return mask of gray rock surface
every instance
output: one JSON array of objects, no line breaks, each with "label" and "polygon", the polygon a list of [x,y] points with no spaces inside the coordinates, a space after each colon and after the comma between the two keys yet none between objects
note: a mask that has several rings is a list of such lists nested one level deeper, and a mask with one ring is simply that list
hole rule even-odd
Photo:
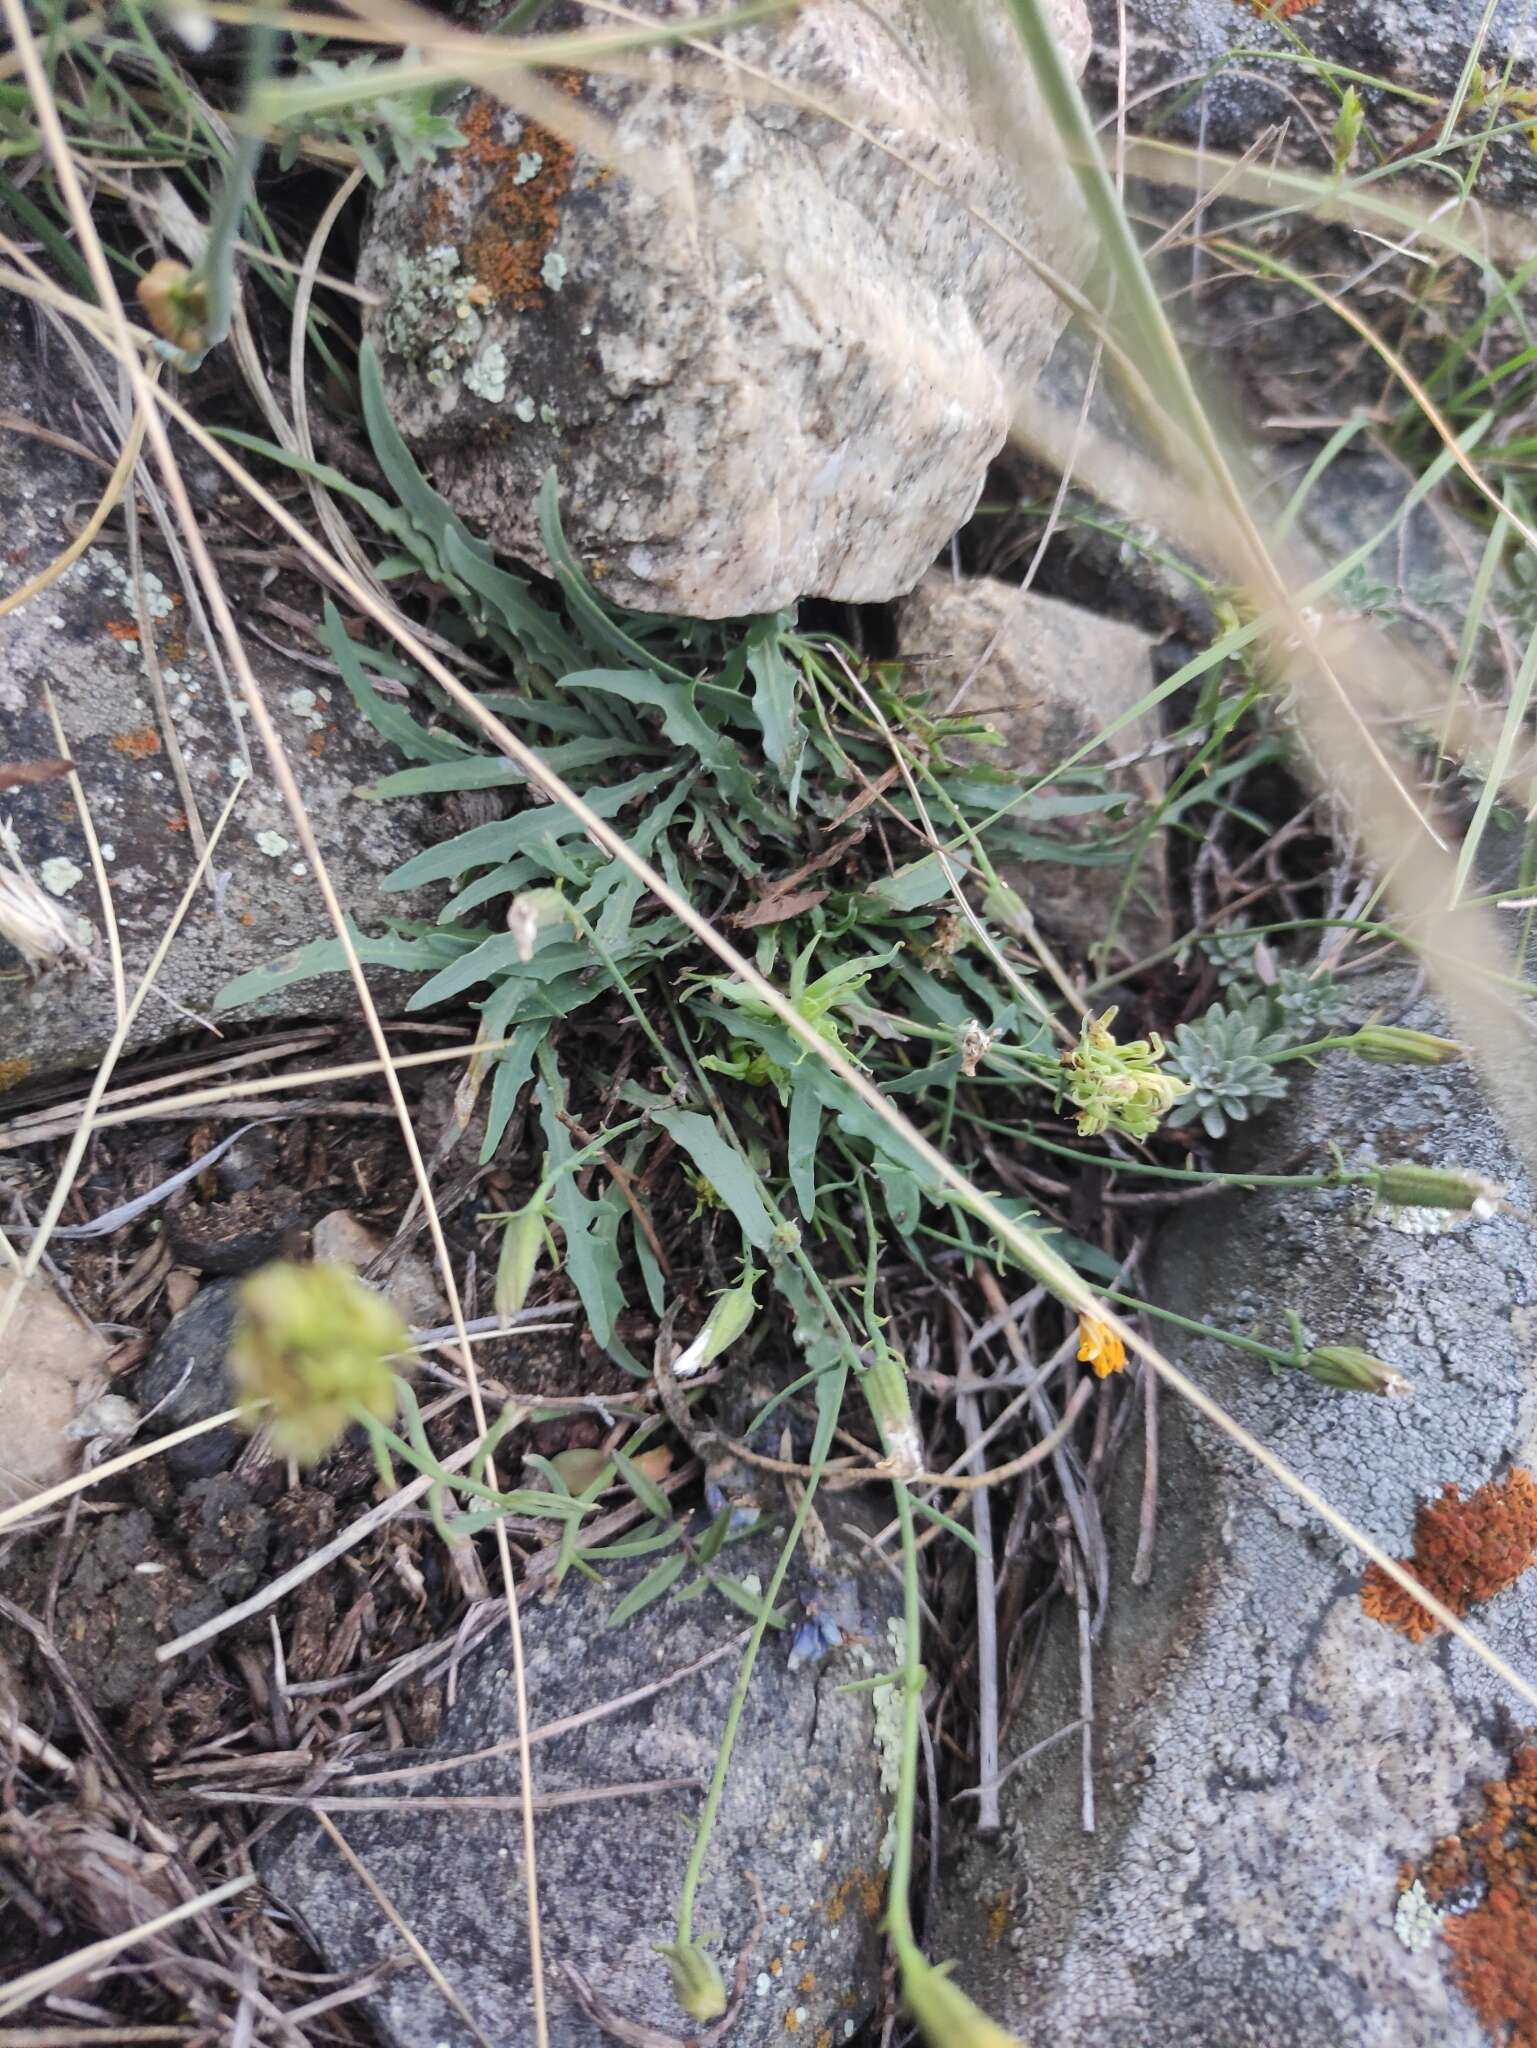
[{"label": "gray rock surface", "polygon": [[[748,1697],[695,1916],[696,1932],[719,1961],[727,1986],[756,1919],[750,1872],[762,1887],[767,1922],[751,1956],[744,2007],[730,2036],[732,2047],[842,2039],[872,2009],[879,1980],[883,1840],[889,1814],[873,1694],[839,1692],[839,1685],[891,1666],[895,1582],[879,1572],[859,1580],[867,1628],[820,1663],[788,1669],[789,1631],[768,1634]],[[332,1787],[339,1800],[385,1793],[402,1804],[385,1812],[332,1807],[332,1818],[494,2044],[530,2041],[527,1929],[517,1793],[516,1724],[506,1637],[464,1662],[440,1741],[430,1751],[388,1759],[391,1770],[417,1761],[438,1767],[430,1777]],[[683,1777],[708,1782],[738,1667],[737,1650],[673,1685],[665,1681],[739,1635],[745,1617],[713,1590],[683,1602],[665,1597],[614,1630],[604,1624],[622,1592],[656,1561],[606,1566],[601,1586],[572,1573],[550,1602],[527,1603],[522,1618],[532,1725],[569,1721],[646,1686],[665,1685],[650,1697],[535,1744],[536,1790],[549,1795]],[[673,1940],[676,1902],[700,1804],[699,1791],[669,1790],[553,1807],[538,1815],[537,1853],[554,2048],[598,2048],[608,2037],[574,2002],[559,1965],[573,1962],[600,1998],[630,2022],[675,2038],[692,2030],[673,1999],[668,1968],[653,1946]],[[306,1822],[278,1835],[261,1864],[268,1890],[307,1925],[329,1968],[359,1972],[402,1950],[400,1939],[321,1834]],[[418,1968],[391,1972],[368,2008],[390,2048],[459,2047],[469,2036]],[[779,1540],[755,1537],[722,1553],[725,1570],[769,1578]],[[433,1807],[432,1798],[508,1801],[501,1808]],[[500,1753],[445,1771],[444,1762],[494,1746]],[[856,1570],[839,1544],[832,1574]],[[808,1577],[798,1558],[785,1594]]]},{"label": "gray rock surface", "polygon": [[[467,149],[390,181],[376,205],[357,276],[381,302],[366,314],[396,421],[458,511],[502,550],[542,564],[535,500],[547,468],[558,471],[567,537],[605,591],[624,604],[716,617],[770,610],[809,595],[883,601],[908,590],[971,511],[1011,418],[1011,393],[1034,381],[1065,318],[1059,301],[978,214],[1057,269],[1074,273],[1087,255],[1068,182],[1044,157],[1025,178],[987,139],[988,114],[972,78],[1004,79],[1016,112],[1033,89],[1004,11],[979,8],[979,65],[970,68],[950,36],[951,13],[909,0],[810,0],[792,13],[724,40],[726,50],[762,75],[724,74],[706,57],[640,59],[636,81],[588,84],[583,103],[614,127],[619,168],[612,170],[480,96],[459,109]],[[1088,39],[1082,0],[1052,0],[1070,56],[1081,65]],[[845,110],[883,145],[786,99],[781,87]],[[645,0],[643,14],[693,14],[695,0]],[[675,62],[694,70],[700,89],[678,88]]]},{"label": "gray rock surface", "polygon": [[[138,642],[124,550],[114,521],[85,555],[42,593],[0,619],[0,757],[9,765],[57,755],[42,693],[52,689],[103,848],[131,989],[144,969],[191,874],[196,858],[170,756],[170,737],[157,711]],[[233,765],[248,758],[253,772],[214,857],[212,884],[201,891],[137,1020],[135,1043],[193,1031],[224,983],[326,932],[324,909],[258,742],[249,740],[202,648],[171,567],[145,519],[146,566],[171,723],[205,828],[212,828],[233,786]],[[306,797],[323,852],[344,901],[364,928],[381,931],[385,916],[412,916],[412,905],[380,889],[381,878],[421,845],[427,811],[417,802],[365,803],[353,791],[400,765],[355,712],[340,678],[284,659],[249,634],[246,645]],[[8,980],[0,1052],[0,1085],[99,1057],[115,1020],[102,917],[84,836],[66,780],[7,792],[0,809],[16,830],[21,860],[74,926],[90,925],[90,960],[57,964],[32,982]],[[0,520],[5,528],[5,590],[38,573],[73,538],[104,484],[103,472],[57,446],[9,426],[0,432]],[[55,341],[46,365],[21,314],[0,307],[0,411],[79,438],[78,402],[89,419],[97,406]],[[321,1014],[343,982],[307,982],[266,1001],[271,1016]],[[251,624],[280,635],[288,629],[247,612]],[[16,968],[10,948],[0,940],[0,971]]]},{"label": "gray rock surface", "polygon": [[[169,1323],[143,1367],[139,1384],[139,1403],[146,1416],[156,1410],[146,1432],[151,1436],[168,1434],[227,1409],[233,1400],[225,1362],[235,1320],[239,1282],[232,1278],[206,1283]],[[221,1472],[233,1462],[246,1438],[233,1424],[193,1439],[163,1454],[174,1477],[182,1482],[200,1480]]]},{"label": "gray rock surface", "polygon": [[[957,579],[934,571],[898,611],[898,643],[909,687],[928,690],[934,711],[943,712],[963,689],[955,714],[983,718],[1001,735],[1002,745],[954,742],[951,753],[1018,774],[1027,784],[1061,766],[1153,688],[1152,640],[1136,628],[992,578]],[[1021,812],[1023,829],[1069,857],[1023,859],[1001,871],[1047,934],[1083,954],[1108,941],[1113,957],[1136,958],[1165,944],[1172,934],[1162,838],[1149,845],[1124,906],[1120,901],[1127,874],[1124,845],[1113,852],[1105,843],[1123,841],[1163,789],[1159,762],[1140,758],[1162,737],[1156,711],[1142,713],[1075,769],[1040,793],[1045,802],[1104,789],[1127,799],[1119,820],[1102,811],[1039,817]]]},{"label": "gray rock surface", "polygon": [[[938,1949],[961,1954],[964,1981],[1038,2048],[1472,2048],[1487,2038],[1450,1984],[1444,1940],[1411,1954],[1394,1935],[1398,1869],[1482,1810],[1480,1788],[1508,1759],[1507,1695],[1482,1664],[1444,1637],[1416,1646],[1362,1614],[1360,1560],[1228,1442],[1166,1395],[1161,1402],[1160,1520],[1152,1584],[1131,1586],[1142,1460],[1126,1458],[1109,1514],[1116,1570],[1109,1620],[1095,1663],[1099,1833],[1081,1834],[1077,1761],[1066,1745],[1022,1769],[1006,1787],[1004,1836],[961,1853]],[[1296,1308],[1314,1342],[1359,1341],[1410,1376],[1412,1394],[1396,1400],[1337,1393],[1164,1329],[1170,1355],[1311,1485],[1399,1557],[1410,1552],[1416,1505],[1452,1480],[1466,1492],[1537,1450],[1537,1256],[1529,1226],[1504,1214],[1425,1236],[1370,1217],[1357,1195],[1261,1191],[1184,1212],[1159,1259],[1158,1296],[1180,1312],[1235,1329],[1284,1335],[1283,1309]],[[1239,1164],[1273,1168],[1334,1139],[1350,1160],[1401,1159],[1471,1168],[1507,1184],[1516,1208],[1530,1213],[1532,1196],[1465,1070],[1384,1069],[1331,1061],[1245,1138]],[[1075,1631],[1061,1628],[1004,1754],[1017,1754],[1079,1714]],[[1537,1678],[1530,1580],[1474,1611],[1470,1622],[1528,1678]],[[1362,984],[1362,1003],[1391,1000],[1392,986]]]},{"label": "gray rock surface", "polygon": [[[1136,127],[1242,154],[1268,125],[1282,128],[1285,153],[1328,166],[1327,141],[1337,107],[1294,60],[1298,38],[1325,60],[1406,88],[1437,103],[1362,87],[1371,116],[1390,151],[1406,145],[1444,112],[1484,23],[1484,0],[1331,0],[1327,6],[1305,6],[1283,23],[1261,20],[1259,9],[1225,0],[1127,0],[1128,92],[1137,104]],[[1482,66],[1497,79],[1512,65],[1511,84],[1530,83],[1537,51],[1537,28],[1525,0],[1498,0],[1483,36]],[[1479,190],[1486,200],[1512,201],[1531,188],[1536,167],[1519,131],[1491,143]],[[1118,17],[1114,0],[1089,0],[1095,40],[1087,78],[1098,95],[1113,103],[1117,67]],[[1189,88],[1210,67],[1211,74],[1198,92]]]}]

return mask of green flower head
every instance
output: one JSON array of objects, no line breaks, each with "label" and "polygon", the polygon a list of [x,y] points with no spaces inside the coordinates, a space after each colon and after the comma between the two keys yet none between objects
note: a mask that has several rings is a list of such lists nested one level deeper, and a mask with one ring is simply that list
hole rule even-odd
[{"label": "green flower head", "polygon": [[254,1430],[266,1422],[278,1454],[312,1465],[330,1449],[360,1410],[387,1423],[394,1418],[397,1401],[393,1360],[410,1350],[409,1333],[396,1310],[346,1266],[278,1261],[259,1269],[243,1282],[228,1363],[246,1427]]},{"label": "green flower head", "polygon": [[1078,1134],[1091,1137],[1112,1129],[1139,1140],[1150,1136],[1188,1089],[1188,1082],[1159,1070],[1167,1051],[1157,1032],[1144,1039],[1119,1044],[1110,1028],[1118,1011],[1113,1006],[1099,1016],[1084,1018],[1079,1043],[1061,1056],[1063,1075],[1059,1098],[1064,1097],[1076,1107]]}]

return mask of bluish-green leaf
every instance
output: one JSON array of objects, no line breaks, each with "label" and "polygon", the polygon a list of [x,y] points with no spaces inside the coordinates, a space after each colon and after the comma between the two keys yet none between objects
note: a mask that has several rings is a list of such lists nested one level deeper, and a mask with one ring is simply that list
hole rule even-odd
[{"label": "bluish-green leaf", "polygon": [[368,678],[358,648],[348,635],[335,605],[327,598],[324,605],[321,636],[357,709],[384,738],[410,758],[423,763],[463,761],[467,758],[462,742],[449,735],[435,733],[420,724],[401,701],[385,697]]},{"label": "bluish-green leaf", "polygon": [[[323,975],[346,971],[348,962],[340,938],[320,937],[282,957],[270,967],[253,969],[226,983],[214,997],[212,1008],[216,1013],[261,1000],[282,989]],[[375,937],[366,935],[349,921],[348,930],[362,964],[418,972],[438,966],[475,947],[475,937],[437,930],[413,933],[397,928]]]},{"label": "bluish-green leaf", "polygon": [[747,633],[746,658],[755,686],[752,698],[753,712],[763,736],[765,750],[793,804],[808,735],[797,711],[796,698],[801,673],[783,652],[782,635],[794,615],[785,612],[756,621]]},{"label": "bluish-green leaf", "polygon": [[748,1242],[756,1249],[768,1253],[773,1241],[773,1226],[753,1172],[724,1138],[712,1120],[694,1111],[670,1110],[656,1112],[654,1120],[670,1133],[711,1185],[739,1225]]},{"label": "bluish-green leaf", "polygon": [[[390,890],[407,890],[431,881],[453,879],[475,868],[509,861],[542,838],[560,839],[580,833],[583,828],[574,813],[563,804],[533,804],[514,817],[490,822],[423,851],[387,876],[383,886]],[[586,792],[586,804],[599,817],[611,819],[631,803],[653,794],[676,770],[668,765],[620,783]]]},{"label": "bluish-green leaf", "polygon": [[[909,911],[923,907],[950,894],[950,881],[938,854],[932,853],[878,879],[865,893],[892,910]],[[964,877],[970,865],[970,852],[965,847],[947,853],[948,864],[957,881]]]}]

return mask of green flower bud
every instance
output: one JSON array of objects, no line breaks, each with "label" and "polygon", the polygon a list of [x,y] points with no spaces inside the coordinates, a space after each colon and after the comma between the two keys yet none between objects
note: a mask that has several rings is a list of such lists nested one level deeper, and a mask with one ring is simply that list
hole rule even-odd
[{"label": "green flower bud", "polygon": [[1401,1161],[1379,1168],[1374,1191],[1380,1200],[1393,1206],[1434,1208],[1456,1211],[1473,1211],[1481,1204],[1491,1208],[1498,1201],[1501,1191],[1481,1176],[1460,1170],[1434,1168]]},{"label": "green flower bud", "polygon": [[720,2018],[726,2013],[728,2003],[722,1975],[713,1960],[695,1942],[681,1942],[657,1948],[656,1952],[668,1959],[674,1994],[681,2008],[692,2019],[703,2022]]},{"label": "green flower bud", "polygon": [[397,1402],[393,1359],[410,1351],[409,1332],[396,1310],[346,1266],[278,1261],[251,1274],[242,1284],[228,1362],[246,1428],[269,1424],[274,1450],[303,1464],[315,1463],[338,1440],[358,1408],[386,1423],[394,1418]]},{"label": "green flower bud", "polygon": [[704,1369],[744,1333],[751,1323],[756,1308],[755,1287],[762,1274],[749,1259],[736,1286],[718,1294],[704,1326],[694,1340],[672,1363],[674,1377],[686,1378]]},{"label": "green flower bud", "polygon": [[912,1411],[905,1364],[900,1355],[881,1343],[872,1362],[860,1375],[861,1390],[875,1422],[887,1460],[899,1477],[909,1477],[923,1469],[922,1441]]},{"label": "green flower bud", "polygon": [[946,1968],[936,1968],[914,1951],[902,1956],[902,1988],[904,2000],[930,2048],[1023,2048],[1017,2038],[993,2022],[951,1981]]},{"label": "green flower bud", "polygon": [[1378,1063],[1438,1066],[1463,1057],[1463,1047],[1457,1042],[1409,1028],[1389,1025],[1369,1024],[1360,1028],[1345,1041],[1345,1048],[1354,1051],[1358,1057]]},{"label": "green flower bud", "polygon": [[541,1252],[548,1237],[544,1202],[538,1197],[506,1219],[495,1281],[494,1302],[496,1314],[504,1324],[525,1305]]},{"label": "green flower bud", "polygon": [[1373,1355],[1357,1347],[1342,1345],[1322,1347],[1309,1352],[1301,1361],[1301,1369],[1320,1383],[1345,1390],[1387,1395],[1401,1394],[1408,1391],[1408,1383],[1404,1376]]}]

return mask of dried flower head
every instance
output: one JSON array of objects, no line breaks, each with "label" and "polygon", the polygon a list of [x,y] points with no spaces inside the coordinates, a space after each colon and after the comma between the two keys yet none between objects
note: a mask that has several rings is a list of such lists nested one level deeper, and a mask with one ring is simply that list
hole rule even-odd
[{"label": "dried flower head", "polygon": [[1106,1324],[1094,1317],[1086,1314],[1080,1316],[1078,1358],[1080,1362],[1090,1363],[1097,1377],[1103,1378],[1124,1370],[1127,1361],[1125,1347],[1120,1337]]},{"label": "dried flower head", "polygon": [[141,278],[135,291],[150,325],[161,339],[192,356],[207,347],[208,296],[206,281],[197,278],[187,264],[169,256],[158,260]]},{"label": "dried flower head", "polygon": [[274,1449],[304,1465],[316,1462],[337,1440],[359,1411],[388,1423],[396,1415],[395,1360],[410,1349],[409,1333],[396,1310],[346,1266],[278,1261],[259,1269],[243,1282],[228,1362],[246,1426],[253,1429],[269,1423]]},{"label": "dried flower head", "polygon": [[[1457,1485],[1448,1483],[1439,1499],[1421,1504],[1416,1517],[1414,1553],[1403,1567],[1458,1617],[1503,1591],[1537,1561],[1537,1480],[1520,1467],[1484,1484],[1465,1502]],[[1375,1564],[1364,1574],[1361,1598],[1365,1613],[1418,1643],[1435,1633],[1438,1626],[1432,1616]]]},{"label": "dried flower head", "polygon": [[0,940],[12,946],[28,970],[39,974],[68,956],[84,952],[77,919],[30,875],[22,863],[17,836],[9,820],[0,823],[0,850],[9,859],[10,867],[0,866]]}]

